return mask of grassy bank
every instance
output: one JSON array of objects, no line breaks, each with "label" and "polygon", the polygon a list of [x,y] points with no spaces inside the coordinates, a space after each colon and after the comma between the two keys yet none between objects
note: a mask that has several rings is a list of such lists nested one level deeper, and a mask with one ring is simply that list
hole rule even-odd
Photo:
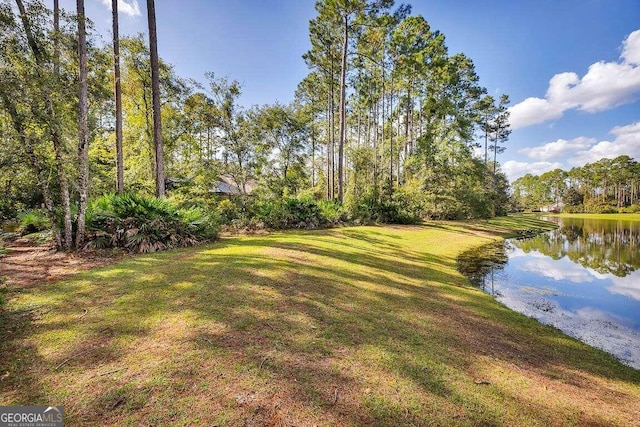
[{"label": "grassy bank", "polygon": [[64,404],[67,425],[344,425],[494,425],[633,425],[640,417],[640,372],[624,366],[603,353],[503,307],[487,295],[475,289],[456,270],[455,259],[461,251],[520,231],[547,227],[546,223],[522,216],[482,222],[436,222],[421,226],[358,227],[226,238],[213,245],[130,258],[114,266],[89,271],[62,282],[48,283],[14,294],[2,318],[0,348],[0,404]]},{"label": "grassy bank", "polygon": [[548,214],[544,213],[543,215],[552,216],[557,216],[563,218],[597,219],[612,220],[637,221],[640,221],[640,213],[623,213],[601,214],[579,213],[574,213],[570,214],[566,213],[556,214]]}]

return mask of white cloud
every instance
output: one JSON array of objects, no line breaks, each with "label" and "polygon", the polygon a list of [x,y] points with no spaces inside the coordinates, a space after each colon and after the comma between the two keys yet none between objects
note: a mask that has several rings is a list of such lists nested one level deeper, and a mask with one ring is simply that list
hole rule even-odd
[{"label": "white cloud", "polygon": [[613,285],[607,288],[611,293],[616,294],[627,296],[636,300],[640,300],[640,270],[636,270],[631,274],[624,277],[617,277],[612,275],[611,280],[613,283]]},{"label": "white cloud", "polygon": [[[140,16],[141,14],[140,8],[137,0],[118,0],[118,12],[134,17]],[[103,4],[111,10],[112,6],[112,0],[101,0]]]},{"label": "white cloud", "polygon": [[508,109],[510,112],[509,122],[512,129],[516,129],[545,122],[551,120],[561,118],[563,111],[559,106],[555,106],[545,99],[536,98],[528,98]]},{"label": "white cloud", "polygon": [[516,179],[529,173],[535,175],[541,175],[541,174],[558,168],[562,168],[564,166],[559,162],[550,162],[544,161],[529,163],[510,160],[501,165],[501,169],[512,183]]},{"label": "white cloud", "polygon": [[586,269],[565,257],[557,261],[549,257],[539,258],[526,261],[520,268],[520,270],[533,272],[553,279],[557,281],[569,281],[575,283],[585,283],[592,282],[593,278]]},{"label": "white cloud", "polygon": [[619,62],[606,62],[602,61],[592,64],[582,79],[575,72],[566,72],[557,74],[550,79],[549,85],[545,98],[530,97],[510,108],[510,121],[512,129],[520,128],[560,118],[564,112],[570,109],[576,109],[592,113],[609,109],[636,100],[640,94],[640,30],[635,30],[623,42],[622,51]]},{"label": "white cloud", "polygon": [[589,148],[598,140],[591,138],[579,137],[571,140],[559,139],[556,141],[539,146],[530,148],[525,148],[518,151],[521,153],[526,154],[529,158],[537,160],[564,159],[567,155],[575,153],[577,151],[584,150]]},{"label": "white cloud", "polygon": [[569,166],[582,166],[588,163],[592,163],[604,158],[612,159],[621,155],[627,155],[636,159],[640,159],[640,121],[628,125],[615,127],[609,132],[616,137],[612,140],[597,141],[595,138],[579,137],[569,140],[562,139],[534,147],[520,149],[518,152],[524,154],[535,162],[516,161],[512,160],[505,162],[501,168],[511,182],[528,173],[536,175],[559,168],[565,169]]},{"label": "white cloud", "polygon": [[603,158],[614,158],[624,154],[636,159],[640,159],[640,121],[626,126],[619,126],[614,128],[609,132],[616,137],[613,141],[601,141],[584,150],[580,150],[568,159],[568,163],[573,166],[581,166],[587,163],[592,163]]},{"label": "white cloud", "polygon": [[635,137],[640,135],[640,121],[629,125],[623,126],[618,126],[612,129],[610,133],[615,135],[619,137],[626,137],[630,136]]},{"label": "white cloud", "polygon": [[623,50],[621,56],[625,58],[628,63],[639,65],[640,63],[640,31],[635,31],[629,35],[627,39],[623,44]]}]

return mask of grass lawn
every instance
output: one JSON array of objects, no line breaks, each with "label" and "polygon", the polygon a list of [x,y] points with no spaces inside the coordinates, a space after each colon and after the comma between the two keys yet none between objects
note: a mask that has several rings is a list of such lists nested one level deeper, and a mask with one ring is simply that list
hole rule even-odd
[{"label": "grass lawn", "polygon": [[294,231],[225,238],[212,245],[128,258],[116,265],[84,272],[64,281],[42,284],[12,292],[0,320],[0,405],[21,404],[64,405],[66,425],[103,425],[382,426],[462,425],[475,426],[638,425],[640,418],[640,372],[547,326],[513,312],[472,286],[456,269],[456,256],[462,251],[521,229],[543,228],[549,224],[522,215],[484,222],[435,222],[422,226],[353,227],[314,231]]},{"label": "grass lawn", "polygon": [[574,218],[614,220],[635,221],[640,221],[640,213],[624,213],[602,214],[580,213],[574,213],[570,214],[566,213],[556,214],[549,214],[545,213],[542,215],[549,216],[557,216],[563,218]]}]

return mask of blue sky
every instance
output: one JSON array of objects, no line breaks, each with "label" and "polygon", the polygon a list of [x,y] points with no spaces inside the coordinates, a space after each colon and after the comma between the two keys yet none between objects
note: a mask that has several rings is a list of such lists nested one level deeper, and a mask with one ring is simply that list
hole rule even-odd
[{"label": "blue sky", "polygon": [[[514,179],[528,172],[539,173],[558,167],[567,169],[600,159],[625,154],[640,160],[640,0],[412,0],[413,14],[422,14],[432,26],[445,34],[450,53],[463,52],[474,60],[482,84],[492,94],[508,93],[511,98],[513,131],[506,152],[498,158],[509,178]],[[243,85],[243,103],[247,105],[291,101],[298,82],[309,72],[300,56],[308,50],[308,21],[315,16],[313,0],[156,0],[159,55],[173,65],[180,76],[202,80],[205,71],[239,80]],[[120,0],[120,35],[146,32],[146,0]],[[110,40],[110,0],[85,0],[87,12],[106,42]],[[75,10],[75,0],[61,0],[61,7]]]}]

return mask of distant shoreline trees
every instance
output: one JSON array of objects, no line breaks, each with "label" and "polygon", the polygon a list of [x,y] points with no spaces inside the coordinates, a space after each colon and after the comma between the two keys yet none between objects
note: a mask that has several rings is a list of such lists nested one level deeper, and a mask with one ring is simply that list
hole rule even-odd
[{"label": "distant shoreline trees", "polygon": [[513,193],[513,202],[521,209],[538,210],[543,206],[563,201],[567,212],[581,212],[600,213],[613,212],[640,211],[640,163],[626,155],[622,155],[612,159],[604,158],[592,163],[566,171],[558,169],[538,175],[528,174],[519,178],[512,183]]}]

